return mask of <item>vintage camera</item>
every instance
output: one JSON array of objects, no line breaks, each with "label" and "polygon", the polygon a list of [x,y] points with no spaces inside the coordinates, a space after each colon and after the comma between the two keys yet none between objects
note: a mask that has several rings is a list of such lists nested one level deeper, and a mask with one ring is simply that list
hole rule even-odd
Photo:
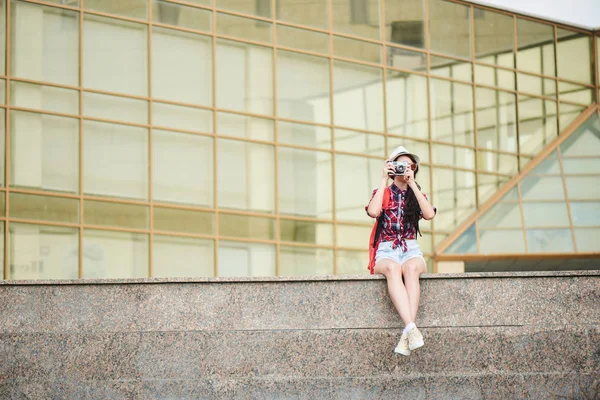
[{"label": "vintage camera", "polygon": [[388,175],[391,177],[396,176],[400,176],[404,175],[406,170],[408,167],[408,162],[404,161],[400,162],[396,161],[392,161],[392,165],[393,165],[395,169],[395,173],[389,173]]}]

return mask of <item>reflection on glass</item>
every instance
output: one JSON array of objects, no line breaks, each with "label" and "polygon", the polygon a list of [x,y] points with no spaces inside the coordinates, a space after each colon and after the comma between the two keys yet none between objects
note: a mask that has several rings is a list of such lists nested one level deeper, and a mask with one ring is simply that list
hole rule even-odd
[{"label": "reflection on glass", "polygon": [[336,151],[356,153],[360,153],[368,155],[378,156],[382,158],[385,157],[386,152],[385,145],[385,140],[384,136],[373,134],[368,134],[350,130],[334,129],[335,147]]},{"label": "reflection on glass", "polygon": [[[558,37],[557,48],[557,72],[558,78],[570,80],[590,84],[593,82],[591,55],[591,37],[588,35],[560,28],[558,28],[557,33]],[[576,58],[577,62],[573,62]]]},{"label": "reflection on glass", "polygon": [[278,121],[278,139],[279,143],[293,145],[311,147],[321,149],[331,149],[332,145],[331,132],[330,128],[312,125],[286,122]]},{"label": "reflection on glass", "polygon": [[159,201],[199,205],[213,207],[213,171],[214,167],[213,160],[213,138],[190,134],[172,132],[154,129],[152,134],[153,146],[152,178],[153,182],[153,197],[155,201]]},{"label": "reflection on glass", "polygon": [[275,199],[275,183],[274,146],[252,143],[248,143],[234,140],[218,139],[217,148],[218,171],[217,182],[219,207],[267,212],[273,212]]},{"label": "reflection on glass", "polygon": [[329,246],[333,245],[333,224],[305,221],[280,219],[280,231],[281,241],[301,243]]},{"label": "reflection on glass", "polygon": [[480,230],[480,253],[484,254],[519,253],[525,253],[525,243],[523,231],[519,229],[517,230]]},{"label": "reflection on glass", "polygon": [[211,133],[213,129],[213,112],[206,110],[197,108],[180,106],[156,102],[152,102],[153,112],[153,124],[156,126],[192,131]]},{"label": "reflection on glass", "polygon": [[559,131],[562,131],[566,129],[581,113],[585,111],[587,107],[581,106],[565,103],[559,103],[560,110],[559,127]]},{"label": "reflection on glass", "polygon": [[334,266],[332,250],[299,247],[283,246],[280,249],[280,276],[332,275]]},{"label": "reflection on glass", "polygon": [[217,8],[240,12],[241,13],[255,15],[261,17],[268,18],[272,18],[271,11],[271,0],[215,0]]},{"label": "reflection on glass", "polygon": [[273,115],[273,51],[269,48],[225,40],[217,40],[217,58],[216,69],[217,107],[266,115]]},{"label": "reflection on glass", "polygon": [[89,117],[114,120],[142,124],[148,124],[148,101],[87,92],[84,92],[83,96],[84,104],[84,115]]},{"label": "reflection on glass", "polygon": [[503,151],[513,153],[517,153],[517,142],[516,99],[514,94],[485,88],[476,88],[477,120],[477,146],[482,149]]},{"label": "reflection on glass", "polygon": [[470,85],[435,79],[431,79],[430,84],[431,108],[431,119],[432,139],[455,144],[474,146],[473,117],[473,91]]},{"label": "reflection on glass", "polygon": [[535,155],[550,142],[556,138],[557,134],[557,105],[554,101],[528,97],[520,94],[518,100],[520,129],[519,134],[520,152],[531,155]]},{"label": "reflection on glass", "polygon": [[328,4],[326,0],[277,0],[277,19],[298,24],[310,26],[323,29],[328,29]]},{"label": "reflection on glass", "polygon": [[189,29],[202,30],[210,32],[211,30],[211,24],[212,14],[210,11],[181,5],[172,3],[162,0],[152,0],[152,16],[153,22],[176,26]]},{"label": "reflection on glass", "polygon": [[11,111],[11,182],[13,186],[78,193],[79,189],[79,119],[69,118],[25,112]]},{"label": "reflection on glass", "polygon": [[368,238],[370,235],[372,227],[370,226],[359,226],[345,225],[339,224],[336,228],[336,242],[338,246],[346,248],[356,248],[361,249],[365,247],[365,238]]},{"label": "reflection on glass", "polygon": [[79,270],[78,258],[79,254],[79,231],[75,228],[70,228],[11,223],[9,227],[9,233],[8,254],[9,258],[8,279],[79,279]]},{"label": "reflection on glass", "polygon": [[542,177],[529,174],[520,182],[521,194],[524,201],[532,200],[530,201],[559,200],[564,201],[565,197],[562,181],[559,176],[550,176]]},{"label": "reflection on glass", "polygon": [[333,38],[333,45],[334,55],[338,57],[353,59],[375,63],[381,63],[381,56],[382,46],[368,42],[356,40],[335,36]]},{"label": "reflection on glass", "polygon": [[[217,13],[217,34],[250,40],[271,43],[272,41],[272,24],[267,22],[221,13]],[[211,15],[208,11],[207,15]]]},{"label": "reflection on glass", "polygon": [[593,89],[587,87],[574,84],[566,82],[558,81],[559,98],[562,102],[562,100],[574,102],[587,105],[593,103]]},{"label": "reflection on glass", "polygon": [[152,96],[156,98],[199,105],[212,106],[212,42],[210,37],[158,27],[154,27],[152,31]]},{"label": "reflection on glass", "polygon": [[598,212],[600,209],[600,201],[596,201],[582,202],[570,201],[570,209],[574,227],[575,226],[591,226],[600,227],[600,212]]},{"label": "reflection on glass", "polygon": [[273,120],[246,116],[220,112],[217,115],[217,132],[219,135],[250,139],[269,141],[274,141],[274,124]]},{"label": "reflection on glass", "polygon": [[572,252],[574,251],[572,237],[570,229],[527,229],[527,241],[529,253],[555,253]]},{"label": "reflection on glass", "polygon": [[598,243],[600,243],[600,229],[597,228],[593,229],[588,228],[584,229],[575,229],[575,239],[577,244],[577,248],[578,252],[592,252],[597,253],[599,248]]},{"label": "reflection on glass", "polygon": [[132,0],[116,2],[115,1],[95,0],[85,0],[84,7],[86,10],[90,10],[119,15],[127,17],[142,19],[147,19],[147,0]]},{"label": "reflection on glass", "polygon": [[469,62],[461,61],[435,56],[430,57],[431,74],[434,75],[450,78],[466,81],[472,81],[473,74],[472,73],[472,64]]},{"label": "reflection on glass", "polygon": [[279,174],[279,211],[285,214],[327,219],[331,218],[332,200],[332,158],[331,153],[287,148],[279,148],[278,166]]},{"label": "reflection on glass", "polygon": [[522,228],[521,211],[519,203],[515,201],[508,201],[503,199],[493,206],[483,215],[479,218],[478,222],[480,231],[501,228]]},{"label": "reflection on glass", "polygon": [[575,157],[584,156],[597,157],[600,146],[599,136],[600,126],[600,120],[597,113],[594,113],[570,136],[560,145],[560,150],[563,157]]},{"label": "reflection on glass", "polygon": [[[10,193],[10,217],[15,218],[53,222],[71,223],[75,224],[79,222],[79,199],[64,198],[16,193]],[[2,202],[4,202],[4,194],[2,194]]]},{"label": "reflection on glass", "polygon": [[431,50],[437,52],[467,58],[471,58],[470,23],[470,7],[464,5],[442,0],[430,0],[429,5],[430,18],[429,25]]},{"label": "reflection on glass", "polygon": [[276,256],[275,245],[237,242],[220,241],[218,252],[218,276],[235,277],[264,276],[276,276]]},{"label": "reflection on glass", "polygon": [[15,81],[11,81],[10,88],[10,101],[13,106],[42,110],[61,113],[79,115],[79,91],[50,86],[46,86]]},{"label": "reflection on glass", "polygon": [[85,229],[84,233],[82,254],[83,258],[83,278],[139,278],[148,277],[149,259],[148,236],[145,234]]},{"label": "reflection on glass", "polygon": [[402,45],[420,48],[425,48],[425,0],[399,0],[397,1],[388,1],[385,5],[386,41]]},{"label": "reflection on glass", "polygon": [[518,47],[517,56],[517,69],[530,72],[551,76],[555,76],[554,45],[554,29],[552,25],[545,24],[525,19],[517,18],[517,43]]},{"label": "reflection on glass", "polygon": [[549,97],[555,98],[557,93],[556,86],[556,81],[552,79],[543,78],[536,76],[526,74],[522,73],[517,73],[517,87],[520,92],[528,93],[540,96]]},{"label": "reflection on glass", "polygon": [[380,1],[351,0],[351,1],[338,2],[334,1],[332,4],[332,18],[334,31],[368,38],[378,40],[380,39],[379,7]]},{"label": "reflection on glass", "polygon": [[160,235],[155,235],[153,241],[153,277],[214,277],[214,242],[211,240]]},{"label": "reflection on glass", "polygon": [[334,124],[340,126],[373,131],[383,131],[383,104],[382,69],[338,61],[334,61]]},{"label": "reflection on glass", "polygon": [[153,211],[153,224],[154,229],[161,231],[179,232],[183,233],[212,235],[214,232],[214,213],[194,210],[174,209],[154,206]]},{"label": "reflection on glass", "polygon": [[386,88],[387,104],[387,128],[389,133],[399,135],[411,137],[428,139],[428,119],[427,112],[428,108],[427,85],[427,78],[417,75],[395,72],[390,70],[387,75]]},{"label": "reflection on glass", "polygon": [[[398,48],[391,46],[386,47],[386,62],[389,67],[407,70],[412,70],[426,73],[427,69],[427,57],[425,53],[407,50],[402,48]],[[394,72],[392,71],[388,71],[388,76]]]},{"label": "reflection on glass", "polygon": [[590,176],[566,176],[565,178],[569,200],[596,200],[600,199],[600,185],[598,185],[598,177],[594,175]]},{"label": "reflection on glass", "polygon": [[148,229],[149,225],[149,208],[146,206],[108,202],[84,200],[84,222],[86,225],[103,226],[108,226],[137,229]]},{"label": "reflection on glass", "polygon": [[339,275],[369,274],[369,271],[367,267],[369,262],[368,257],[368,252],[364,251],[339,250],[336,251],[337,263],[337,274]]},{"label": "reflection on glass", "polygon": [[[547,203],[525,202],[523,204],[523,209],[525,225],[527,228],[560,227],[569,227],[570,224],[567,207],[566,203]],[[552,218],[548,218],[551,214]]]},{"label": "reflection on glass", "polygon": [[371,198],[373,189],[377,188],[381,180],[381,170],[383,163],[382,159],[365,158],[356,156],[337,154],[335,158],[335,171],[336,217],[338,221],[355,222],[372,223],[371,218],[367,216],[364,208]]},{"label": "reflection on glass", "polygon": [[[43,6],[37,4],[13,0],[11,4],[11,41],[10,74],[15,77],[75,86],[79,85],[79,12]],[[116,62],[110,58],[100,57],[99,62],[104,69]],[[109,41],[104,40],[107,46]]]},{"label": "reflection on glass", "polygon": [[0,75],[5,75],[6,71],[6,60],[5,62],[6,56],[6,0],[1,0],[0,3]]},{"label": "reflection on glass", "polygon": [[510,175],[516,175],[518,171],[518,157],[514,155],[499,153],[482,151],[478,151],[477,156],[477,168],[480,170],[485,172],[498,173]]},{"label": "reflection on glass", "polygon": [[84,189],[85,193],[98,195],[144,199],[148,199],[148,129],[142,128],[89,121],[84,121],[84,145],[83,149],[84,171]]},{"label": "reflection on glass", "polygon": [[[477,246],[476,231],[475,224],[473,224],[454,241],[444,252],[446,254],[471,254],[477,252]],[[437,233],[436,235],[436,244],[442,241],[437,239]]]},{"label": "reflection on glass", "polygon": [[499,175],[495,175],[479,173],[478,176],[478,200],[480,206],[486,202],[497,190],[506,184],[510,178],[506,176]]},{"label": "reflection on glass", "polygon": [[[147,25],[133,23],[85,14],[83,29],[83,86],[92,89],[142,96],[147,96],[148,87]],[[107,37],[116,37],[120,40],[107,40]]]},{"label": "reflection on glass", "polygon": [[452,231],[470,215],[474,211],[476,206],[475,179],[475,173],[435,167],[433,170],[433,198],[438,211],[435,220],[435,224],[436,228],[444,231]]},{"label": "reflection on glass", "polygon": [[[510,60],[511,64],[503,66],[514,67],[513,61],[514,33],[514,17],[487,10],[475,8],[474,11],[476,17],[474,21],[475,48],[476,58],[480,60],[486,57],[492,57],[496,58],[501,55]],[[494,64],[499,64],[495,61]]]},{"label": "reflection on glass", "polygon": [[479,84],[488,85],[510,90],[515,90],[515,73],[512,71],[475,64],[474,69],[475,82]]},{"label": "reflection on glass", "polygon": [[[329,60],[324,58],[311,56],[285,51],[278,51],[277,56],[277,111],[279,117],[327,124],[331,123],[330,108],[330,101]],[[304,79],[297,79],[300,75]]]},{"label": "reflection on glass", "polygon": [[325,54],[325,55],[329,54],[329,45],[330,47],[329,37],[327,34],[281,25],[277,25],[277,43],[281,46]]},{"label": "reflection on glass", "polygon": [[446,145],[434,144],[432,146],[432,151],[433,163],[443,165],[458,167],[470,169],[475,169],[475,150],[468,148],[464,148]]}]

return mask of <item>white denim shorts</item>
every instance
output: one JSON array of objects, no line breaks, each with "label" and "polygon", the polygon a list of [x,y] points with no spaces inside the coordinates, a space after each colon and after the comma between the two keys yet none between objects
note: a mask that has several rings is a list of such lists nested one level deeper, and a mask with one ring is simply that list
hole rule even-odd
[{"label": "white denim shorts", "polygon": [[406,240],[407,250],[405,253],[403,250],[402,245],[398,245],[398,247],[392,250],[392,242],[380,242],[376,252],[375,259],[376,263],[383,259],[389,259],[394,261],[401,265],[402,265],[407,261],[414,258],[420,258],[426,264],[423,254],[417,241],[418,240]]}]

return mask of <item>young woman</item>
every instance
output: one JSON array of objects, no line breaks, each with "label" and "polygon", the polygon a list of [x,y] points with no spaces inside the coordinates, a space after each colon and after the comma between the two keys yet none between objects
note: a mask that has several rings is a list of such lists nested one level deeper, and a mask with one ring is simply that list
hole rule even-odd
[{"label": "young woman", "polygon": [[[418,156],[409,152],[404,147],[400,146],[393,151],[383,167],[381,184],[374,191],[366,210],[369,216],[377,218],[383,213],[383,224],[374,260],[369,267],[371,274],[383,274],[386,278],[390,297],[405,326],[401,339],[394,351],[407,356],[414,350],[424,345],[423,337],[415,324],[420,296],[419,276],[426,271],[426,264],[417,239],[419,218],[430,220],[436,215],[436,209],[431,205],[415,180],[419,167],[420,160]],[[403,175],[398,175],[391,161],[406,162],[406,168]],[[389,193],[388,208],[383,209],[384,195]],[[393,179],[391,186],[386,190],[389,177]]]}]

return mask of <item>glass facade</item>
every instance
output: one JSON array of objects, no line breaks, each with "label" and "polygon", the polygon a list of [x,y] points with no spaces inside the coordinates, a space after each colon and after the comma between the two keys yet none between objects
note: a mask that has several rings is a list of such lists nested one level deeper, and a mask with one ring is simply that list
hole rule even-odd
[{"label": "glass facade", "polygon": [[367,273],[367,243],[372,222],[363,210],[373,188],[378,185],[383,160],[390,150],[401,144],[421,156],[423,164],[416,179],[438,209],[437,218],[422,224],[423,237],[419,239],[432,272],[437,247],[595,101],[598,93],[594,63],[599,47],[591,32],[447,0],[342,1],[326,0],[184,0],[58,1],[0,0],[0,169],[0,214],[4,279],[118,277],[305,275]]}]

